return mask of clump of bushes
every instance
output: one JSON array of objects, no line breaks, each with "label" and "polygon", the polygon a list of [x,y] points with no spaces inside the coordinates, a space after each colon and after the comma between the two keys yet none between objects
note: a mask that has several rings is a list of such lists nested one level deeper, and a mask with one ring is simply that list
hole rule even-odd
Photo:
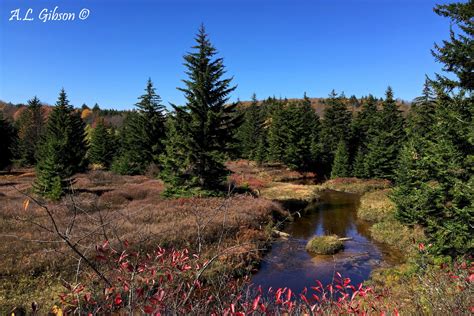
[{"label": "clump of bushes", "polygon": [[387,219],[392,218],[395,212],[395,206],[388,196],[391,191],[389,188],[384,190],[376,191],[367,193],[363,195],[360,199],[360,205],[357,211],[357,216],[361,219],[368,221],[375,222],[379,222]]},{"label": "clump of bushes", "polygon": [[344,248],[344,244],[337,235],[330,235],[326,236],[316,236],[309,240],[306,246],[306,250],[312,253],[317,254],[327,255],[336,253]]}]

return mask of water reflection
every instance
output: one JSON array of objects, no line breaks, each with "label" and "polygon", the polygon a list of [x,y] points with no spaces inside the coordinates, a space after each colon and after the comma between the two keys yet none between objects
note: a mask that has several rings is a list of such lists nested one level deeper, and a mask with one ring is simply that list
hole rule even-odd
[{"label": "water reflection", "polygon": [[[259,270],[253,277],[253,283],[265,287],[289,287],[298,292],[313,285],[315,280],[319,280],[324,284],[331,283],[335,272],[339,272],[345,277],[349,277],[357,284],[367,279],[373,268],[379,266],[383,262],[390,264],[400,261],[396,255],[386,256],[389,252],[385,247],[369,239],[369,224],[356,218],[356,210],[360,199],[356,195],[332,191],[328,191],[323,193],[319,202],[308,206],[306,212],[302,217],[298,218],[284,230],[292,236],[287,240],[280,240],[275,243],[270,251],[265,257]],[[306,252],[305,245],[313,235],[336,234],[341,237],[352,237],[352,240],[345,242],[345,249],[337,254],[328,256],[312,255]]]}]

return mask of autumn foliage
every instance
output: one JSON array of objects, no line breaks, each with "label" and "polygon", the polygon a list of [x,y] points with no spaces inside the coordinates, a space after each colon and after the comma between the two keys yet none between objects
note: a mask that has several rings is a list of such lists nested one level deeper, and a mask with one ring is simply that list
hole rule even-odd
[{"label": "autumn foliage", "polygon": [[[383,315],[387,314],[398,315],[400,307],[407,304],[393,300],[390,288],[378,289],[362,284],[355,285],[347,278],[336,272],[331,284],[323,284],[319,281],[297,294],[289,288],[265,289],[257,285],[250,284],[247,278],[239,280],[223,275],[217,278],[207,279],[202,275],[213,264],[214,258],[204,260],[196,255],[190,254],[188,250],[169,250],[158,247],[151,253],[139,252],[131,249],[126,241],[119,250],[114,248],[106,241],[103,245],[96,247],[95,261],[104,273],[107,284],[99,279],[87,286],[82,284],[66,285],[67,291],[60,296],[65,312],[85,314],[124,313],[137,313],[157,315],[166,314],[253,315],[318,315],[351,314],[359,315],[376,314]],[[468,312],[469,304],[466,300],[474,282],[474,265],[464,262],[451,266],[443,265],[437,270],[436,277],[429,276],[430,281],[436,280],[437,284],[428,283],[421,277],[419,283],[419,292],[427,295],[423,298],[427,299],[439,292],[443,293],[445,299],[438,299],[449,311],[459,313]],[[429,306],[415,306],[417,311],[429,311]],[[420,254],[425,252],[425,246],[421,244],[419,248]],[[415,295],[412,300],[416,302],[419,297]]]}]

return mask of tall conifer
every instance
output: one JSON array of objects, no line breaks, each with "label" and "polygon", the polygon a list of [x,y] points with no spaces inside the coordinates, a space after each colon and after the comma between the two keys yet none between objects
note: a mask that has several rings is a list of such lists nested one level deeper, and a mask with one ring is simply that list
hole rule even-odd
[{"label": "tall conifer", "polygon": [[148,79],[144,94],[139,97],[139,101],[136,105],[137,111],[129,116],[122,133],[121,152],[114,163],[112,169],[116,172],[122,174],[143,174],[150,164],[159,164],[159,156],[163,153],[165,133],[165,108],[150,79]]},{"label": "tall conifer", "polygon": [[423,226],[432,246],[430,250],[439,254],[455,256],[461,254],[471,254],[474,250],[473,236],[474,200],[474,126],[473,118],[474,112],[472,59],[467,52],[472,51],[474,28],[472,21],[474,17],[474,8],[469,1],[436,6],[435,12],[450,19],[457,26],[458,34],[451,30],[449,40],[443,41],[442,46],[436,45],[433,53],[437,60],[444,64],[444,70],[451,72],[454,76],[437,75],[436,79],[426,84],[422,97],[418,98],[408,122],[408,143],[404,146],[397,180],[398,184],[394,191],[393,198],[396,205],[398,218],[408,224],[417,224]]},{"label": "tall conifer", "polygon": [[[222,78],[225,73],[225,69],[222,58],[215,58],[216,51],[202,25],[196,37],[196,45],[193,47],[194,51],[189,53],[184,57],[187,70],[188,79],[183,80],[185,87],[178,89],[184,93],[186,100],[186,105],[182,107],[173,106],[176,112],[176,124],[179,128],[180,135],[175,135],[178,139],[168,142],[167,146],[172,147],[167,150],[166,156],[162,159],[169,183],[183,187],[196,187],[213,190],[218,189],[224,180],[228,172],[224,164],[227,155],[232,149],[232,144],[235,140],[235,133],[242,120],[240,116],[235,114],[237,104],[227,104],[230,94],[236,87],[231,85],[232,78]],[[176,169],[174,164],[166,163],[175,150],[184,154],[183,160],[186,164],[185,168]],[[170,181],[171,176],[174,180]]]},{"label": "tall conifer", "polygon": [[115,137],[107,128],[103,118],[99,118],[95,128],[92,130],[91,135],[90,144],[88,154],[88,160],[92,163],[100,165],[106,168],[108,168],[112,162],[116,149]]},{"label": "tall conifer", "polygon": [[73,109],[68,100],[64,89],[62,89],[55,107],[49,116],[45,132],[42,139],[38,152],[38,162],[36,166],[36,180],[34,185],[36,192],[46,197],[53,199],[58,199],[69,185],[71,176],[76,172],[84,170],[86,165],[85,156],[86,151],[85,134],[85,125],[81,118],[79,113]]},{"label": "tall conifer", "polygon": [[42,105],[40,101],[37,97],[35,97],[29,101],[26,110],[21,115],[18,121],[19,128],[18,133],[18,149],[17,158],[20,165],[34,165],[36,161],[37,152],[41,137],[45,127],[45,113]]},{"label": "tall conifer", "polygon": [[349,153],[347,147],[346,141],[342,140],[339,143],[337,148],[331,173],[331,178],[347,177],[351,176],[350,168]]},{"label": "tall conifer", "polygon": [[338,96],[333,89],[329,97],[322,122],[320,138],[321,164],[321,172],[325,175],[329,175],[338,145],[341,140],[348,140],[350,136],[350,129],[352,117],[351,113],[347,108],[343,101],[344,96],[342,95]]},{"label": "tall conifer", "polygon": [[376,127],[377,127],[375,135],[371,138],[367,146],[367,155],[365,159],[365,167],[369,177],[395,180],[395,174],[398,163],[399,153],[405,137],[404,124],[404,120],[394,98],[392,89],[389,86],[386,91],[386,97],[383,103],[382,109],[379,113]]}]

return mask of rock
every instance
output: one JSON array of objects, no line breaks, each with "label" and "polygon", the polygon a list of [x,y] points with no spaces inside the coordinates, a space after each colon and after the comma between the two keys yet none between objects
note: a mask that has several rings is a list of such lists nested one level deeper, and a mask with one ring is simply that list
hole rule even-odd
[{"label": "rock", "polygon": [[287,238],[291,236],[287,233],[276,230],[273,230],[272,232],[274,236],[279,237]]}]

